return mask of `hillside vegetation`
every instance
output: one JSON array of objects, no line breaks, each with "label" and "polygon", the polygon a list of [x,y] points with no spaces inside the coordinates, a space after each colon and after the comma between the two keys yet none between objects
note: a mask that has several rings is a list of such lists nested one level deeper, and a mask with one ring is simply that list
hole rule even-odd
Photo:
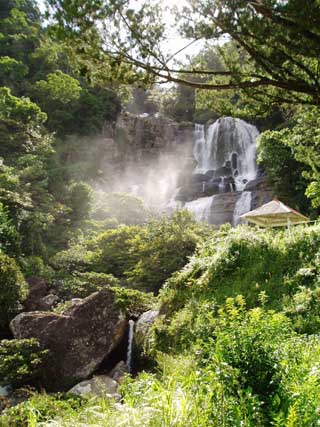
[{"label": "hillside vegetation", "polygon": [[75,410],[73,401],[45,395],[36,395],[27,402],[9,410],[2,419],[13,426],[20,419],[21,425],[44,426],[68,426],[72,425],[147,427],[251,426],[316,427],[319,421],[320,351],[319,333],[320,329],[320,225],[313,225],[282,231],[259,231],[244,226],[233,229],[223,227],[202,242],[197,251],[184,268],[172,276],[161,291],[158,300],[161,315],[148,333],[142,352],[155,365],[152,373],[141,372],[136,379],[128,379],[122,386],[122,403],[106,401],[85,401]]}]

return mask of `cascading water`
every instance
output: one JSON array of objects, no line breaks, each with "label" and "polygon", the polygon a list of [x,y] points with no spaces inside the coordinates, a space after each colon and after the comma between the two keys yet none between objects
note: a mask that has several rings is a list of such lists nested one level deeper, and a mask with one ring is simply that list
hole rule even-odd
[{"label": "cascading water", "polygon": [[[206,130],[204,125],[195,124],[195,138],[193,154],[197,164],[193,172],[191,190],[184,192],[189,195],[184,207],[193,213],[197,221],[205,221],[218,224],[228,221],[235,225],[239,224],[239,217],[250,210],[252,196],[250,192],[244,190],[247,183],[257,178],[256,152],[256,140],[259,133],[256,127],[247,123],[241,119],[229,117],[221,117]],[[227,215],[223,216],[222,210],[227,211]],[[194,196],[194,200],[190,201],[190,194]],[[199,197],[205,194],[211,197]],[[243,192],[240,196],[238,192]]]},{"label": "cascading water", "polygon": [[248,191],[243,191],[237,201],[235,207],[233,217],[233,225],[235,226],[239,224],[240,222],[240,216],[250,211],[251,209],[252,194]]},{"label": "cascading water", "polygon": [[188,210],[194,214],[195,219],[199,222],[203,221],[210,222],[211,207],[213,200],[214,196],[210,196],[212,197],[205,197],[197,199],[193,201],[189,202],[184,205],[184,208]]},{"label": "cascading water", "polygon": [[129,322],[129,330],[128,341],[127,354],[127,358],[126,362],[128,369],[129,373],[133,372],[132,371],[132,351],[133,347],[134,331],[135,324],[134,320],[130,319]]},{"label": "cascading water", "polygon": [[221,169],[224,169],[224,173],[229,172],[234,179],[235,185],[237,191],[242,191],[247,182],[256,178],[257,171],[256,162],[256,139],[258,135],[258,130],[253,126],[240,119],[229,117],[224,117],[219,119],[209,127],[206,134],[204,125],[196,125],[195,132],[194,156],[197,162],[197,165],[194,171],[195,174],[205,174],[211,171],[218,177]]}]

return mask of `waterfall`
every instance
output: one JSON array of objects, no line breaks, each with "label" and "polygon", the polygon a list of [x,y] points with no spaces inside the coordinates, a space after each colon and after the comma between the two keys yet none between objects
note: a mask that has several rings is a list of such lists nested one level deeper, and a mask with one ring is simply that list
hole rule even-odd
[{"label": "waterfall", "polygon": [[197,222],[206,221],[206,222],[210,222],[211,207],[213,200],[215,196],[210,196],[212,197],[203,197],[190,202],[187,202],[183,207],[193,213],[195,218]]},{"label": "waterfall", "polygon": [[197,163],[194,173],[199,174],[204,174],[210,171],[214,172],[217,176],[221,175],[220,170],[224,168],[224,176],[227,169],[234,180],[237,191],[242,191],[247,182],[256,178],[256,139],[258,135],[258,130],[253,126],[240,119],[229,117],[224,117],[219,119],[211,125],[210,125],[206,133],[204,125],[195,125],[195,144],[193,153]]},{"label": "waterfall", "polygon": [[240,222],[240,216],[250,211],[251,209],[252,193],[248,191],[243,191],[237,201],[235,207],[233,217],[233,225],[235,226],[239,224]]},{"label": "waterfall", "polygon": [[183,180],[179,181],[179,192],[173,197],[180,201],[171,200],[170,207],[179,208],[184,203],[183,207],[193,213],[197,222],[204,221],[218,226],[227,222],[236,226],[239,222],[239,216],[251,210],[252,196],[250,192],[244,191],[247,183],[257,178],[256,152],[256,140],[259,134],[256,127],[238,118],[222,117],[208,127],[201,124],[195,124],[193,155],[196,165],[188,177],[184,171]]},{"label": "waterfall", "polygon": [[134,331],[135,323],[131,318],[129,321],[129,330],[128,341],[127,354],[127,358],[126,362],[128,369],[129,373],[133,372],[132,371],[132,353],[133,345]]}]

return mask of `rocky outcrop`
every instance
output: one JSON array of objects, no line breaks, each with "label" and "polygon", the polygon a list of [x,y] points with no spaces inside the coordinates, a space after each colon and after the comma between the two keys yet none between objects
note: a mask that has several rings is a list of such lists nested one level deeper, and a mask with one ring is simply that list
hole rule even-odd
[{"label": "rocky outcrop", "polygon": [[135,334],[134,338],[135,342],[135,346],[142,347],[147,334],[151,327],[159,316],[159,311],[155,310],[149,310],[141,315],[136,323],[135,328]]},{"label": "rocky outcrop", "polygon": [[142,161],[144,162],[149,159],[158,157],[163,151],[174,150],[177,146],[193,140],[193,124],[183,126],[168,118],[155,115],[135,115],[128,113],[124,113],[119,116],[116,126],[115,133],[115,140],[119,153],[123,159],[128,160]]},{"label": "rocky outcrop", "polygon": [[109,374],[110,377],[118,383],[120,384],[122,383],[125,376],[125,375],[129,373],[129,370],[127,364],[123,361],[121,361],[117,363],[117,364],[111,371]]},{"label": "rocky outcrop", "polygon": [[48,307],[48,302],[45,298],[51,291],[48,281],[42,278],[37,277],[33,277],[28,280],[28,286],[29,290],[27,298],[24,303],[23,306],[24,311],[34,311],[38,310],[45,311],[52,307]]},{"label": "rocky outcrop", "polygon": [[41,378],[42,384],[50,390],[56,390],[69,388],[79,381],[85,379],[96,370],[103,361],[121,341],[126,331],[127,321],[123,315],[117,307],[114,293],[107,288],[93,294],[86,298],[80,303],[71,308],[66,314],[59,314],[48,312],[37,312],[21,313],[12,320],[10,327],[15,338],[37,338],[43,347],[50,350],[50,355],[43,370]]},{"label": "rocky outcrop", "polygon": [[77,384],[68,391],[68,393],[76,395],[87,398],[93,397],[106,398],[111,398],[117,400],[119,400],[121,396],[118,392],[118,388],[119,384],[113,379],[108,376],[104,375],[99,375],[92,378],[88,380],[83,381]]}]

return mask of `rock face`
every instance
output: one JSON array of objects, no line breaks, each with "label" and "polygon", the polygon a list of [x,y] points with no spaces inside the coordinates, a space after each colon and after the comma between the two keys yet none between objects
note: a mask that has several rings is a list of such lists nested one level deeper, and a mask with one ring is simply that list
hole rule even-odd
[{"label": "rock face", "polygon": [[33,311],[38,310],[47,311],[47,304],[43,303],[43,299],[50,293],[50,287],[48,283],[45,279],[36,277],[31,277],[28,281],[29,292],[26,300],[24,303],[24,311]]},{"label": "rock face", "polygon": [[15,338],[37,338],[43,347],[50,350],[50,356],[43,371],[42,384],[50,390],[65,389],[72,386],[79,381],[85,379],[97,369],[102,362],[119,343],[125,334],[127,321],[116,306],[114,293],[106,288],[102,291],[92,294],[70,310],[67,315],[47,312],[37,312],[21,313],[12,320],[10,327]]},{"label": "rock face", "polygon": [[83,381],[77,384],[67,392],[73,394],[83,397],[89,398],[93,396],[103,398],[112,398],[117,400],[121,397],[118,392],[118,388],[119,384],[114,380],[108,376],[104,375],[98,375],[100,376],[95,376],[91,379]]},{"label": "rock face", "polygon": [[112,139],[114,150],[111,158],[106,158],[105,165],[102,169],[108,171],[108,191],[127,192],[143,199],[148,206],[157,210],[163,209],[172,196],[175,189],[178,177],[185,169],[189,157],[192,153],[193,137],[193,124],[182,126],[170,119],[154,115],[144,115],[136,116],[129,113],[123,113],[118,118]]}]

